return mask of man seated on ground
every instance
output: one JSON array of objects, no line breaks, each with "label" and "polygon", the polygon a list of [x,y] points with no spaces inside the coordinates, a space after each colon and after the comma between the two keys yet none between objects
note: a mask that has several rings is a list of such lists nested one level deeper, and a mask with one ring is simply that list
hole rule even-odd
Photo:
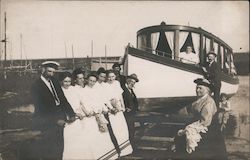
[{"label": "man seated on ground", "polygon": [[181,62],[191,64],[197,64],[199,63],[199,59],[198,54],[196,54],[194,53],[192,48],[191,46],[187,46],[186,50],[185,52],[181,52],[179,56]]}]

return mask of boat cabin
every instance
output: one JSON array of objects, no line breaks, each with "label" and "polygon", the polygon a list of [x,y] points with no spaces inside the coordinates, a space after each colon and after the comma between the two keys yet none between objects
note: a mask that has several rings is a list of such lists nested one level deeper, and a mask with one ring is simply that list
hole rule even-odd
[{"label": "boat cabin", "polygon": [[[173,25],[166,25],[164,21],[160,25],[148,27],[142,29],[137,32],[137,48],[140,50],[163,57],[173,59],[171,60],[179,61],[193,65],[199,65],[204,66],[207,61],[207,53],[210,51],[214,51],[216,54],[216,61],[221,64],[221,68],[224,73],[228,75],[235,76],[236,74],[236,70],[234,65],[233,54],[232,48],[219,38],[212,34],[206,31],[201,28],[196,28],[187,26]],[[189,59],[185,57],[182,58],[182,54],[187,50],[188,47],[192,52],[192,57],[194,58]]]}]

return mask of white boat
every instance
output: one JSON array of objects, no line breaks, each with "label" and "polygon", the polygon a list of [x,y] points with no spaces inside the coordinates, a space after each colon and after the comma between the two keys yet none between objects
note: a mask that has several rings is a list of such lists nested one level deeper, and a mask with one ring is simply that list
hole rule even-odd
[{"label": "white boat", "polygon": [[[141,81],[136,84],[135,90],[139,101],[140,111],[158,111],[164,109],[170,112],[175,111],[188,104],[194,101],[196,95],[195,90],[195,85],[193,81],[198,78],[203,78],[203,73],[201,68],[206,62],[206,55],[211,49],[218,55],[216,60],[221,66],[222,71],[221,76],[222,82],[221,93],[225,93],[231,96],[237,92],[239,83],[233,61],[233,52],[231,47],[214,35],[200,28],[196,28],[187,26],[173,25],[166,25],[163,21],[161,25],[153,26],[141,29],[137,33],[137,46],[136,48],[128,46],[125,53],[123,63],[124,74],[129,75],[135,72]],[[197,62],[185,62],[180,61],[179,55],[187,45],[191,45],[198,58]]]}]

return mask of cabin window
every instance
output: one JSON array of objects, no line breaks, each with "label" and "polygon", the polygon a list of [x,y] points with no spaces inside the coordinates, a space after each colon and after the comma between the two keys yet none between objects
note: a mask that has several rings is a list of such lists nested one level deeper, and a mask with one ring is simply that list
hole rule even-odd
[{"label": "cabin window", "polygon": [[165,32],[165,34],[167,38],[168,43],[171,50],[171,57],[174,58],[174,51],[173,53],[174,47],[174,32]]},{"label": "cabin window", "polygon": [[151,43],[152,53],[155,54],[156,54],[156,50],[159,39],[159,37],[160,33],[158,32],[156,33],[152,33],[151,36]]},{"label": "cabin window", "polygon": [[221,61],[220,60],[221,63],[221,68],[223,71],[224,67],[224,47],[222,46],[220,46],[220,55],[221,59],[220,57]]},{"label": "cabin window", "polygon": [[231,60],[230,55],[228,51],[228,49],[224,49],[224,61],[225,59],[224,66],[224,70],[223,71],[228,74],[230,74],[230,66]]},{"label": "cabin window", "polygon": [[200,34],[192,33],[193,41],[194,49],[194,53],[196,53],[199,58],[200,50]]},{"label": "cabin window", "polygon": [[206,53],[205,51],[206,55],[207,55],[207,53],[212,49],[210,47],[211,39],[210,39],[206,37],[205,38],[205,49]]},{"label": "cabin window", "polygon": [[185,52],[187,43],[191,43],[189,45],[193,45],[191,44],[193,42],[187,42],[190,41],[190,38],[188,38],[189,34],[189,32],[179,32],[179,40],[180,52]]},{"label": "cabin window", "polygon": [[216,42],[214,42],[213,46],[213,50],[216,54],[217,55],[215,59],[216,62],[219,62],[220,57],[219,56],[219,44]]},{"label": "cabin window", "polygon": [[145,34],[142,34],[138,36],[138,40],[137,45],[138,43],[138,49],[145,50],[147,49],[147,44],[146,46],[147,42],[147,38]]},{"label": "cabin window", "polygon": [[[185,63],[193,64],[197,64],[201,61],[199,59],[200,41],[200,35],[195,33],[187,32],[180,32],[179,37],[180,41],[179,39],[180,52],[179,57],[180,61],[184,62]],[[190,52],[188,55],[187,52]]]},{"label": "cabin window", "polygon": [[207,62],[207,54],[210,50],[210,45],[211,39],[207,38],[208,37],[203,37],[203,53],[204,57],[203,55],[204,59],[204,62]]},{"label": "cabin window", "polygon": [[235,65],[234,64],[233,55],[230,51],[226,49],[225,52],[226,50],[225,55],[225,64],[224,73],[225,71],[228,75],[229,74],[233,76],[236,76],[237,72],[236,71]]},{"label": "cabin window", "polygon": [[231,68],[231,75],[235,76],[237,73],[236,68],[234,64],[234,61],[233,54],[230,54],[231,58],[230,57],[231,61],[231,64],[230,62]]},{"label": "cabin window", "polygon": [[173,45],[174,33],[175,32],[168,32],[160,31],[159,36],[158,45],[157,43],[156,50],[156,54],[159,54],[157,55],[162,56],[172,58]]}]

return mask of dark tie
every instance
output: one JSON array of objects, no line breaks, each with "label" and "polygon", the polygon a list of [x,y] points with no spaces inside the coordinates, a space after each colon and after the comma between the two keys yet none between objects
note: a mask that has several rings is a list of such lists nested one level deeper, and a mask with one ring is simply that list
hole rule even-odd
[{"label": "dark tie", "polygon": [[133,89],[131,89],[131,93],[134,98],[135,96],[135,92],[134,94]]},{"label": "dark tie", "polygon": [[56,105],[60,105],[60,101],[57,94],[53,84],[51,80],[49,80],[50,86],[51,87],[54,99],[55,99]]}]

